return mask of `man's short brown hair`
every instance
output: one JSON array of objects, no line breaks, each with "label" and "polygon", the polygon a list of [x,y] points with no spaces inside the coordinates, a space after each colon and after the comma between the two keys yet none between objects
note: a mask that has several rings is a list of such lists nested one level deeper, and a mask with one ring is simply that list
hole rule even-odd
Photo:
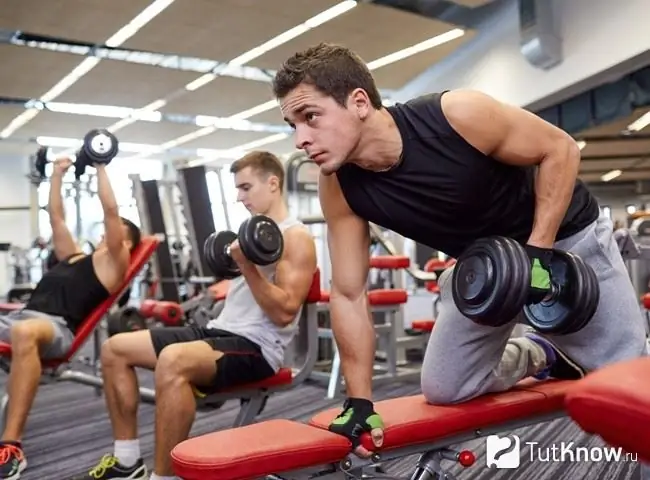
[{"label": "man's short brown hair", "polygon": [[382,101],[381,96],[370,71],[362,59],[348,48],[333,44],[322,43],[301,52],[296,53],[284,62],[277,72],[273,81],[273,91],[276,98],[281,99],[287,96],[290,92],[303,83],[311,85],[321,92],[332,98],[345,108],[348,97],[355,89],[360,88],[366,91],[372,105],[376,109],[382,109]]},{"label": "man's short brown hair", "polygon": [[230,173],[235,174],[244,169],[250,166],[256,173],[266,175],[275,175],[279,180],[280,191],[284,189],[285,173],[283,165],[280,159],[275,155],[269,152],[263,151],[255,151],[249,153],[232,163],[230,169]]}]

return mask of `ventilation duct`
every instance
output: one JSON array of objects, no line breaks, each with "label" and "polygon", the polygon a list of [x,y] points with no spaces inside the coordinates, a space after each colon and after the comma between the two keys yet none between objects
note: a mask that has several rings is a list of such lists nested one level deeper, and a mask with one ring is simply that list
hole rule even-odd
[{"label": "ventilation duct", "polygon": [[555,2],[551,0],[518,0],[520,31],[520,50],[529,63],[535,67],[545,70],[549,69],[562,62],[562,43],[560,32],[559,12]]}]

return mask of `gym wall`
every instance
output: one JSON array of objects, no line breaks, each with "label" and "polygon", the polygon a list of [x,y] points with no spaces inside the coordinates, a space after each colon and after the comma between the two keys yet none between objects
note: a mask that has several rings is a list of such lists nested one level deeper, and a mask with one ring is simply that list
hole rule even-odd
[{"label": "gym wall", "polygon": [[[21,247],[29,246],[36,234],[35,227],[30,209],[31,198],[31,186],[26,174],[28,170],[26,158],[18,156],[0,156],[0,198],[0,243],[11,243]],[[6,252],[0,252],[0,292],[6,292],[10,287],[11,279],[10,273],[7,267],[10,260]]]}]

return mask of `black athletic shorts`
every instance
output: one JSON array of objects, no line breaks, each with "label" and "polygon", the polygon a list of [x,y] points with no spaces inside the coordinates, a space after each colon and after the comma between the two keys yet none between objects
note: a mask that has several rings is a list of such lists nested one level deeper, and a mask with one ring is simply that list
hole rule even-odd
[{"label": "black athletic shorts", "polygon": [[227,331],[194,326],[185,327],[166,327],[149,329],[156,356],[168,345],[202,340],[209,344],[213,349],[225,353],[217,362],[216,376],[212,385],[196,385],[200,391],[207,394],[249,383],[261,381],[276,374],[264,358],[258,345],[242,336]]}]

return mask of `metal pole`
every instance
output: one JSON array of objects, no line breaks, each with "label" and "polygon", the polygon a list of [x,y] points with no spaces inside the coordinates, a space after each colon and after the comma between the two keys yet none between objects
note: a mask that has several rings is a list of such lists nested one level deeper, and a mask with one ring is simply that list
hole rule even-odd
[{"label": "metal pole", "polygon": [[218,167],[216,170],[219,186],[221,200],[226,222],[226,229],[231,231],[231,224],[228,212],[228,203],[225,195],[223,179],[222,178],[222,167]]}]

